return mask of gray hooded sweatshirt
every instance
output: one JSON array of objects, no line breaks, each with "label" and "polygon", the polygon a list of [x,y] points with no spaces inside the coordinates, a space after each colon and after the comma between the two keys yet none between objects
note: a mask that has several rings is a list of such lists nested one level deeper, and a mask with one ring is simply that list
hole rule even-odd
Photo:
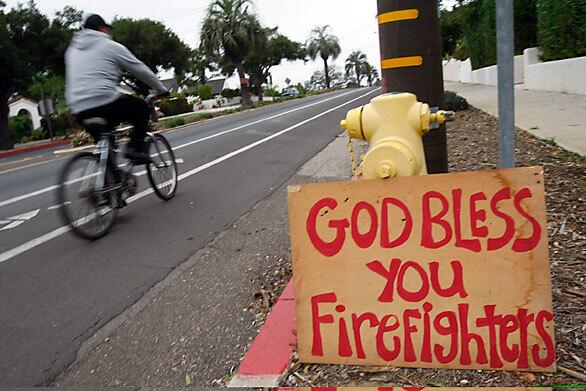
[{"label": "gray hooded sweatshirt", "polygon": [[126,70],[161,94],[168,91],[148,67],[134,56],[126,47],[113,41],[108,34],[90,29],[84,29],[74,34],[72,41],[65,54],[66,74],[66,95],[67,103],[74,114],[111,103],[120,97],[121,93],[116,89],[121,79],[121,72]]}]

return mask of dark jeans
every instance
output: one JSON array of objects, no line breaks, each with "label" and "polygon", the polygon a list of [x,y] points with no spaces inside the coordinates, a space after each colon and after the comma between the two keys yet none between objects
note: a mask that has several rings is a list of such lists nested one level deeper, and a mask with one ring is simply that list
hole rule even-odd
[{"label": "dark jeans", "polygon": [[[150,111],[147,103],[143,100],[136,97],[124,94],[112,103],[106,105],[80,112],[77,117],[80,122],[85,119],[97,117],[106,119],[107,121],[115,126],[123,122],[129,122],[134,128],[130,136],[130,141],[128,145],[135,150],[141,152],[146,152],[144,139],[148,130],[148,126],[150,115]],[[88,127],[88,130],[97,142],[100,134]]]}]

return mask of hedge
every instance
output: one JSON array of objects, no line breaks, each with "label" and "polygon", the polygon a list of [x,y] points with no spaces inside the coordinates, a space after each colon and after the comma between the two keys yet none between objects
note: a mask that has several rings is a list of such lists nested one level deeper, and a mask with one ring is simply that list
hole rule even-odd
[{"label": "hedge", "polygon": [[[445,29],[449,27],[451,31],[444,31],[444,40],[449,36],[449,41],[445,43],[449,55],[449,50],[455,51],[458,43],[457,37],[453,35],[458,33],[457,26],[449,26],[457,21],[461,26],[465,48],[459,48],[470,56],[473,69],[483,68],[497,63],[496,41],[496,13],[495,0],[474,0],[469,3],[456,8],[450,13],[442,13],[443,23]],[[537,0],[515,0],[514,4],[515,40],[515,53],[520,54],[527,48],[537,46]]]},{"label": "hedge", "polygon": [[586,0],[538,0],[537,9],[539,21],[538,23],[539,33],[538,32],[539,45],[542,50],[542,60],[547,61],[582,56],[586,56]]},{"label": "hedge", "polygon": [[161,110],[165,116],[169,116],[181,114],[186,113],[193,111],[191,107],[185,98],[175,98],[177,99],[172,99],[160,102],[159,106]]},{"label": "hedge", "polygon": [[237,88],[237,89],[224,88],[221,93],[222,97],[226,98],[227,99],[232,99],[241,96],[241,90]]}]

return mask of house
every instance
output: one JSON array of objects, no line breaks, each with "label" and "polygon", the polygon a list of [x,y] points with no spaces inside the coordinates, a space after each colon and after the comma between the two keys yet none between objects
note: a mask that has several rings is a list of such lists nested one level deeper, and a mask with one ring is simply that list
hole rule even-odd
[{"label": "house", "polygon": [[41,116],[40,116],[37,103],[29,99],[22,97],[16,97],[16,98],[9,100],[9,117],[12,117],[20,115],[26,115],[32,120],[33,128],[37,129],[41,127]]},{"label": "house", "polygon": [[166,87],[168,91],[177,93],[179,89],[179,86],[177,80],[174,78],[171,78],[167,79],[161,80],[161,83]]},{"label": "house", "polygon": [[217,76],[209,79],[206,83],[212,87],[212,93],[215,97],[215,95],[220,95],[223,89],[224,89],[224,85],[226,80],[226,78],[222,76]]}]

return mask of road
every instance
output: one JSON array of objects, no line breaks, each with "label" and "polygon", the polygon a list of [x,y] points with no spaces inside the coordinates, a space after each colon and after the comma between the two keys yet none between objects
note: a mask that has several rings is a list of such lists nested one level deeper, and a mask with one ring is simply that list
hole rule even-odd
[{"label": "road", "polygon": [[178,159],[182,159],[178,192],[174,200],[164,203],[149,191],[145,175],[139,178],[139,193],[121,213],[110,234],[99,241],[89,242],[78,239],[68,232],[59,219],[55,198],[55,180],[66,159],[40,153],[23,162],[15,159],[0,162],[0,336],[0,386],[33,386],[47,384],[73,361],[81,344],[112,318],[121,313],[194,253],[284,182],[306,161],[331,141],[339,131],[339,122],[350,108],[366,103],[380,91],[376,89],[353,89],[298,100],[219,118],[167,133]]}]

